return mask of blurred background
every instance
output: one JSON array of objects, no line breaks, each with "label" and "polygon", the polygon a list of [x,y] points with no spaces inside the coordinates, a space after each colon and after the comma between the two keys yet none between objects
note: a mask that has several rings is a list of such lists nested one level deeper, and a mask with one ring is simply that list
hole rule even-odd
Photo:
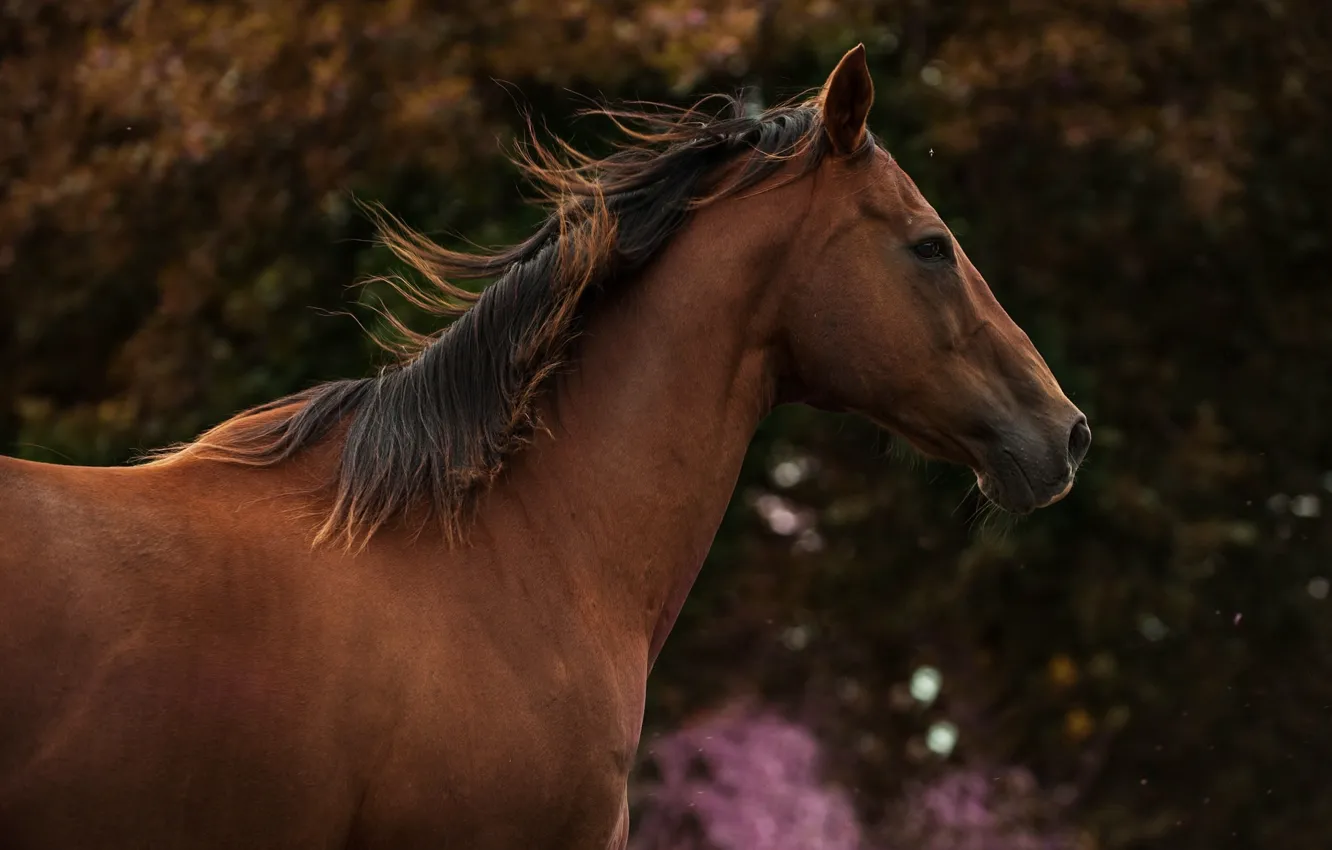
[{"label": "blurred background", "polygon": [[0,451],[56,463],[113,464],[324,377],[364,375],[378,359],[358,322],[375,318],[355,303],[384,294],[350,285],[389,266],[352,198],[379,201],[422,230],[492,245],[524,237],[537,218],[501,153],[529,112],[591,151],[608,127],[569,120],[589,97],[683,101],[744,87],[765,104],[818,85],[845,49],[866,42],[878,92],[871,124],[951,225],[975,263],[1091,421],[1096,439],[1080,484],[1066,502],[1019,522],[979,519],[966,472],[908,461],[868,424],[795,408],[764,423],[709,561],[653,676],[635,798],[638,848],[968,850],[1327,848],[1332,840],[1332,444],[1324,418],[1332,408],[1332,15],[1319,0],[644,0],[383,0],[8,0],[0,6]]}]

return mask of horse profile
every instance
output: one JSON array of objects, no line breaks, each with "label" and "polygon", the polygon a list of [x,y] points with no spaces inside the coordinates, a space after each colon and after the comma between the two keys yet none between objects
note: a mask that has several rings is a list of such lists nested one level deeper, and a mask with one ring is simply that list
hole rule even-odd
[{"label": "horse profile", "polygon": [[[973,469],[983,493],[1004,509],[1024,514],[1065,496],[1091,439],[1087,424],[915,185],[866,127],[874,94],[862,46],[847,53],[815,97],[751,115],[733,101],[725,113],[605,110],[628,135],[618,151],[601,160],[533,144],[520,162],[549,199],[549,219],[527,241],[493,254],[455,254],[381,215],[383,239],[427,281],[405,291],[421,305],[458,318],[434,336],[410,338],[401,363],[371,378],[330,382],[245,412],[143,464],[108,469],[0,461],[0,848],[38,848],[625,848],[629,832],[626,781],[638,747],[647,678],[717,531],[755,427],[776,404],[799,403],[865,415],[929,455]],[[449,281],[494,278],[479,297]]]}]

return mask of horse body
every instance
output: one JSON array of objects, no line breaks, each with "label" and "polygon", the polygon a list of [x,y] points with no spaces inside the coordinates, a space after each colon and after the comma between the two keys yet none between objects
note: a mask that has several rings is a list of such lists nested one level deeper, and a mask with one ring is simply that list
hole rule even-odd
[{"label": "horse body", "polygon": [[[8,607],[0,633],[0,680],[17,685],[0,692],[0,844],[6,847],[435,847],[441,837],[466,847],[606,846],[620,813],[646,676],[646,639],[626,643],[629,652],[605,651],[602,637],[579,618],[556,561],[533,550],[503,558],[504,544],[461,557],[443,551],[432,560],[399,558],[388,544],[353,560],[313,553],[295,522],[287,535],[272,519],[282,497],[264,498],[267,487],[210,470],[59,470],[6,461],[0,468],[5,516],[23,531],[0,556],[0,590]],[[115,488],[115,502],[87,498],[107,485]],[[68,535],[72,513],[88,534]],[[456,571],[455,581],[439,582],[438,570]],[[527,569],[540,571],[541,581],[523,581]]]},{"label": "horse body", "polygon": [[[331,444],[280,468],[256,470],[204,461],[124,470],[60,467],[0,459],[0,512],[19,533],[0,553],[0,598],[17,601],[18,618],[0,624],[0,679],[42,687],[0,696],[0,833],[17,847],[102,846],[394,847],[612,847],[627,837],[625,782],[636,750],[649,667],[717,529],[762,407],[769,366],[734,311],[706,307],[736,295],[724,283],[756,256],[708,243],[719,231],[702,226],[682,234],[676,250],[589,326],[576,370],[563,377],[552,433],[539,435],[480,505],[466,547],[453,547],[431,526],[387,531],[354,556],[311,547],[303,479],[331,463]],[[678,277],[676,266],[698,251],[721,257],[709,274]],[[43,668],[52,658],[65,667],[57,676]]]},{"label": "horse body", "polygon": [[[575,169],[546,175],[570,194],[557,222],[511,257],[480,262],[411,242],[420,268],[517,272],[395,376],[335,388],[246,413],[161,463],[115,471],[0,461],[0,848],[210,848],[624,848],[628,837],[627,778],[639,740],[647,677],[719,526],[755,427],[777,402],[798,401],[871,415],[931,454],[973,466],[984,491],[1016,511],[1061,499],[1086,448],[1085,422],[959,250],[935,258],[943,224],[888,155],[872,147],[863,125],[871,94],[863,51],[852,51],[830,78],[817,107],[697,130],[690,115],[671,126],[683,138],[659,159],[631,150],[604,206]],[[717,192],[726,202],[693,204],[710,190],[700,177],[755,149],[765,168],[762,192]],[[583,296],[610,245],[627,266],[613,291]],[[447,507],[479,480],[461,538]],[[311,535],[322,516],[352,544],[341,549]],[[452,370],[464,354],[503,392]],[[577,337],[577,357],[555,373],[562,337]],[[465,385],[440,387],[446,372]]]}]

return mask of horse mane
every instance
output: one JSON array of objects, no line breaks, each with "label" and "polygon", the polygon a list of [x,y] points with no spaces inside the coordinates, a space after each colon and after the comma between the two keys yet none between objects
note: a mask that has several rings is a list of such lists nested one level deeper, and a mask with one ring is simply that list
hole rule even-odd
[{"label": "horse mane", "polygon": [[[336,469],[325,484],[333,502],[315,536],[315,544],[338,541],[349,549],[366,543],[383,525],[419,506],[440,521],[450,542],[460,538],[467,514],[509,459],[537,433],[536,401],[551,377],[567,360],[571,346],[597,296],[630,277],[652,259],[693,210],[753,187],[788,163],[797,162],[796,177],[810,172],[830,151],[817,102],[812,98],[749,114],[742,99],[723,95],[682,109],[643,103],[653,109],[597,108],[582,113],[607,117],[624,136],[609,156],[593,159],[556,138],[553,148],[539,143],[529,121],[528,141],[510,158],[536,187],[549,216],[529,239],[492,252],[462,253],[442,247],[378,207],[365,207],[376,223],[380,241],[424,279],[424,283],[382,277],[416,307],[453,321],[433,335],[416,334],[386,313],[397,340],[381,343],[398,355],[395,363],[375,376],[327,382],[240,413],[191,441],[149,455],[148,464],[161,466],[189,458],[260,467],[279,465],[345,425],[345,439]],[[494,280],[479,293],[455,286],[450,280]],[[722,109],[710,113],[702,109],[709,100],[722,100]]]}]

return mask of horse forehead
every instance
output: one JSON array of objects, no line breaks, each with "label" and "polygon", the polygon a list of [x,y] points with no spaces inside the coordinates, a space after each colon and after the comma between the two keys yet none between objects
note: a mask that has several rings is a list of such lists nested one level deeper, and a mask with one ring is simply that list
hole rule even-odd
[{"label": "horse forehead", "polygon": [[878,210],[880,214],[907,224],[924,219],[939,218],[937,213],[910,176],[893,157],[881,150],[876,152],[872,161],[865,170],[862,198]]}]

